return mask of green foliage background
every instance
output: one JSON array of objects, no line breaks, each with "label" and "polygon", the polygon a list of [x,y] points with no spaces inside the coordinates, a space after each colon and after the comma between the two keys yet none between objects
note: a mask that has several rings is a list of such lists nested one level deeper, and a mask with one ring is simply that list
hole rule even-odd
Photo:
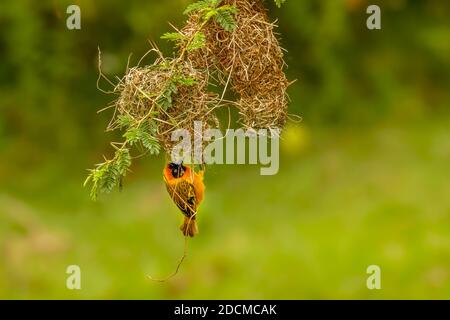
[{"label": "green foliage background", "polygon": [[[278,20],[290,78],[299,80],[290,88],[291,112],[303,116],[302,124],[288,126],[283,140],[280,173],[272,177],[261,177],[256,166],[217,166],[207,169],[207,197],[201,208],[200,235],[190,242],[188,257],[176,278],[164,284],[150,282],[144,275],[163,276],[171,272],[184,247],[178,227],[182,218],[167,196],[161,177],[164,158],[143,158],[136,162],[124,182],[124,190],[91,203],[88,190],[81,188],[87,169],[113,151],[107,143],[119,136],[103,133],[112,112],[95,113],[114,98],[96,90],[98,45],[102,49],[104,72],[111,77],[123,75],[130,51],[133,64],[149,49],[147,39],[155,40],[168,55],[171,46],[158,37],[171,30],[167,22],[182,26],[184,9],[190,2],[185,0],[75,1],[42,1],[23,0],[0,2],[0,298],[130,298],[149,299],[172,298],[349,298],[450,298],[450,47],[449,2],[441,1],[290,0],[279,9],[269,1],[271,18]],[[66,266],[77,263],[82,269],[82,291],[70,291],[65,288]],[[369,31],[365,26],[367,5],[378,3],[382,9],[382,31]],[[82,30],[70,31],[65,28],[66,7],[73,2],[81,7]],[[366,267],[375,263],[382,268],[382,291],[366,290]]]}]

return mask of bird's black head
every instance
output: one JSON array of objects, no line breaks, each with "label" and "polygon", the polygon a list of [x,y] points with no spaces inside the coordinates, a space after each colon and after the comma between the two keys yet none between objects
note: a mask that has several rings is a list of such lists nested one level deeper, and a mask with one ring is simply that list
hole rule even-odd
[{"label": "bird's black head", "polygon": [[173,177],[175,178],[179,178],[183,176],[186,170],[186,168],[181,161],[181,163],[172,163],[174,162],[168,164],[168,166],[171,171]]}]

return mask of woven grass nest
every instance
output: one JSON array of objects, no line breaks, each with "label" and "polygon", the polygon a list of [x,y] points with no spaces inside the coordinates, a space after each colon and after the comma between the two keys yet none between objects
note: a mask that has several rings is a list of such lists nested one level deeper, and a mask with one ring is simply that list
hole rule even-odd
[{"label": "woven grass nest", "polygon": [[206,73],[195,68],[187,61],[177,65],[175,60],[160,57],[150,66],[131,68],[115,88],[115,92],[119,93],[119,98],[115,101],[116,117],[122,115],[129,116],[138,122],[143,121],[153,124],[155,136],[168,154],[175,143],[171,141],[171,135],[174,130],[182,128],[187,130],[194,136],[194,121],[202,121],[204,130],[208,128],[219,126],[218,120],[214,112],[214,107],[220,105],[218,95],[207,91],[208,78]]},{"label": "woven grass nest", "polygon": [[[241,126],[255,129],[282,129],[287,119],[288,97],[286,92],[289,83],[284,72],[286,65],[283,59],[283,51],[274,32],[276,25],[270,21],[261,0],[223,0],[220,5],[236,7],[234,18],[236,26],[233,30],[226,30],[213,19],[203,24],[204,18],[200,12],[191,12],[185,26],[177,33],[184,39],[194,39],[199,32],[199,24],[204,38],[204,45],[196,50],[187,50],[182,42],[177,43],[179,54],[177,58],[165,59],[157,49],[158,57],[152,65],[130,68],[114,90],[119,97],[114,103],[116,110],[115,117],[126,115],[139,122],[148,122],[153,125],[155,136],[168,155],[173,145],[171,135],[174,130],[182,128],[194,133],[193,121],[203,121],[204,128],[219,128],[219,122],[214,112],[216,108],[232,104],[239,110]],[[208,91],[210,84],[222,87],[225,93],[229,88],[236,97],[235,101],[224,101],[223,96]],[[112,120],[111,128],[117,128],[117,121]]]},{"label": "woven grass nest", "polygon": [[[283,70],[286,66],[283,57],[283,52],[275,33],[276,24],[269,22],[267,11],[260,0],[224,0],[224,4],[233,5],[238,9],[235,17],[237,28],[231,32],[227,32],[217,23],[213,21],[204,31],[207,37],[206,46],[189,54],[188,58],[196,68],[211,70],[223,86],[229,85],[238,98],[236,105],[240,112],[242,124],[247,127],[256,128],[283,128],[287,120],[288,97],[286,93],[289,83]],[[191,15],[182,33],[187,35],[195,31],[195,26],[201,18],[199,15]]]}]

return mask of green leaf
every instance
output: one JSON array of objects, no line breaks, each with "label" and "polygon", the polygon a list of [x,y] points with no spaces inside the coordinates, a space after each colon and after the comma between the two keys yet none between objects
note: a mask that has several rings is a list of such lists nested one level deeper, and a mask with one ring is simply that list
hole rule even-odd
[{"label": "green leaf", "polygon": [[91,184],[90,196],[93,201],[97,200],[99,194],[110,193],[116,186],[120,185],[123,178],[126,174],[131,164],[131,157],[128,148],[124,148],[122,149],[118,149],[113,160],[109,160],[96,166],[96,168],[89,170],[90,173],[84,183],[84,186]]},{"label": "green leaf", "polygon": [[149,151],[151,155],[155,155],[159,154],[160,150],[160,146],[158,140],[155,136],[156,132],[156,124],[146,121],[138,127],[133,127],[127,130],[123,136],[128,144],[132,146],[140,143],[145,149]]},{"label": "green leaf", "polygon": [[238,11],[237,7],[234,5],[224,5],[218,8],[219,11],[227,11],[233,14],[236,14]]},{"label": "green leaf", "polygon": [[187,51],[193,51],[204,47],[206,43],[206,37],[203,33],[199,32],[197,32],[194,36],[192,40],[189,44],[187,48]]},{"label": "green leaf", "polygon": [[185,77],[181,76],[176,78],[176,82],[181,85],[189,86],[193,86],[193,85],[197,84],[198,81],[195,78],[191,77]]},{"label": "green leaf", "polygon": [[146,150],[148,150],[151,155],[158,155],[160,152],[160,146],[157,139],[152,136],[148,133],[145,132],[141,137],[141,142],[143,146]]},{"label": "green leaf", "polygon": [[217,14],[214,17],[215,21],[227,32],[231,32],[237,28],[233,15],[236,11],[235,12],[236,8],[232,9],[234,7],[226,6],[230,8],[219,8],[219,10],[217,10]]},{"label": "green leaf", "polygon": [[129,144],[133,146],[134,145],[139,142],[140,138],[140,129],[135,127],[131,127],[133,128],[129,128],[123,135],[123,136]]},{"label": "green leaf", "polygon": [[147,150],[148,150],[151,155],[158,155],[160,151],[160,146],[157,138],[155,138],[155,135],[157,131],[157,127],[155,122],[153,121],[145,121],[140,127],[140,141],[143,147]]},{"label": "green leaf", "polygon": [[163,39],[171,41],[181,41],[186,39],[186,38],[183,34],[176,32],[172,32],[174,33],[165,33],[162,37],[161,35],[161,39]]},{"label": "green leaf", "polygon": [[283,4],[287,1],[285,0],[275,0],[275,4],[278,5],[276,6],[280,8],[282,5]]},{"label": "green leaf", "polygon": [[173,80],[174,79],[170,79],[169,83],[166,86],[160,97],[158,98],[157,103],[165,112],[172,104],[172,95],[177,93],[178,91],[176,84]]},{"label": "green leaf", "polygon": [[184,12],[184,14],[188,14],[205,10],[210,10],[215,8],[220,4],[222,0],[200,0],[188,6]]},{"label": "green leaf", "polygon": [[114,162],[118,173],[120,177],[124,177],[128,171],[130,166],[131,166],[131,156],[129,150],[130,149],[125,148],[124,149],[120,149],[116,151],[115,162]]},{"label": "green leaf", "polygon": [[213,17],[218,14],[218,10],[214,9],[210,9],[212,10],[207,11],[205,15],[203,17],[204,20],[207,21],[211,19]]},{"label": "green leaf", "polygon": [[[237,13],[237,7],[230,5],[224,5],[220,7],[219,6],[222,1],[220,0],[201,0],[189,5],[185,11],[185,15],[186,14],[201,12],[203,16],[204,21],[208,21],[213,18],[223,28],[227,31],[232,31],[236,28],[236,24],[234,20],[233,14]],[[195,42],[194,45],[190,44],[190,48],[188,48],[189,52],[205,45],[201,42]],[[196,40],[201,40],[200,38]]]},{"label": "green leaf", "polygon": [[117,118],[116,122],[120,129],[122,129],[130,127],[133,123],[134,121],[132,117],[128,115],[119,115]]}]

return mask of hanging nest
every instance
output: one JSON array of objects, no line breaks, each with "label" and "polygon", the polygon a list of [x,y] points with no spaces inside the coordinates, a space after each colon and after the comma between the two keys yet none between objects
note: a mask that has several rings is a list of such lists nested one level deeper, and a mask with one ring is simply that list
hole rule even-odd
[{"label": "hanging nest", "polygon": [[109,129],[115,129],[121,116],[131,117],[134,123],[146,123],[151,125],[151,134],[156,138],[167,154],[170,154],[173,147],[179,141],[172,141],[171,136],[176,129],[187,129],[194,138],[194,121],[201,121],[203,125],[202,130],[220,126],[213,110],[218,104],[218,94],[207,92],[208,78],[206,73],[194,68],[192,64],[186,61],[180,65],[179,61],[163,58],[161,54],[159,58],[150,66],[130,68],[113,91],[119,95],[114,103],[116,114]]},{"label": "hanging nest", "polygon": [[[177,60],[166,58],[156,49],[159,58],[150,66],[130,68],[114,90],[119,96],[115,103],[116,117],[125,115],[140,123],[148,122],[153,130],[152,134],[169,155],[176,142],[171,139],[172,133],[177,129],[187,129],[195,138],[194,121],[201,121],[204,129],[221,127],[213,109],[225,104],[223,97],[208,91],[208,85],[212,82],[224,88],[224,92],[230,88],[237,97],[237,101],[231,103],[239,109],[241,125],[248,128],[259,129],[268,129],[283,128],[287,119],[288,96],[286,92],[289,83],[284,72],[286,65],[283,59],[283,50],[280,46],[275,33],[276,24],[269,22],[267,11],[260,0],[223,0],[220,5],[236,7],[237,11],[233,16],[236,27],[231,30],[226,30],[212,18],[205,26],[202,22],[204,18],[201,13],[195,11],[190,14],[186,25],[180,32],[185,39],[192,39],[200,32],[206,37],[204,45],[195,50],[188,50],[180,45],[180,56]],[[112,129],[117,128],[117,121],[112,121]],[[201,31],[198,25],[204,25]]]},{"label": "hanging nest", "polygon": [[[211,21],[204,30],[206,37],[206,43],[205,47],[189,53],[188,59],[196,68],[208,70],[214,75],[221,85],[230,86],[239,99],[237,103],[243,126],[254,128],[283,128],[286,122],[287,117],[288,97],[286,92],[289,83],[283,70],[286,65],[283,59],[283,50],[280,46],[274,31],[276,24],[269,22],[267,11],[260,0],[224,0],[222,4],[234,5],[238,10],[234,17],[237,27],[231,32],[225,31],[216,21]],[[189,18],[186,26],[180,31],[186,36],[196,32],[196,26],[201,18],[200,14],[193,14]]]},{"label": "hanging nest", "polygon": [[[92,183],[91,196],[95,200],[99,194],[111,192],[116,185],[121,186],[123,177],[127,174],[132,162],[131,147],[138,146],[141,155],[148,153],[156,156],[162,147],[167,155],[171,155],[174,147],[180,141],[172,141],[172,134],[178,129],[188,130],[191,140],[191,153],[196,154],[198,132],[195,124],[202,123],[202,131],[211,128],[221,128],[214,111],[224,105],[233,105],[239,110],[241,126],[254,129],[270,129],[270,135],[279,134],[278,130],[283,128],[287,119],[288,96],[286,92],[289,83],[284,72],[286,65],[283,59],[283,50],[280,46],[275,33],[276,24],[271,22],[261,0],[224,0],[220,1],[198,1],[190,5],[185,12],[189,17],[185,27],[179,31],[165,34],[162,38],[175,42],[178,48],[174,58],[165,58],[155,45],[152,51],[157,53],[157,58],[150,66],[140,67],[143,57],[136,67],[128,68],[124,77],[116,84],[109,80],[101,71],[101,55],[99,49],[99,75],[97,86],[102,78],[114,87],[113,93],[119,96],[111,105],[116,109],[108,128],[110,130],[120,129],[123,133],[123,142],[111,142],[115,150],[113,157],[95,166],[86,179],[85,184]],[[224,89],[221,95],[209,92],[209,85]],[[229,88],[236,97],[235,101],[224,101]],[[203,145],[210,142],[202,139]],[[201,160],[194,157],[194,162]]]}]

